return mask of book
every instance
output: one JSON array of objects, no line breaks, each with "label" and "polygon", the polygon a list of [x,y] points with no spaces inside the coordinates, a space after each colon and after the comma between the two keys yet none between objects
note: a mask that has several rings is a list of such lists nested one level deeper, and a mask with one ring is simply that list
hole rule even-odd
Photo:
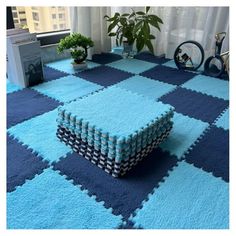
[{"label": "book", "polygon": [[40,42],[38,41],[25,41],[27,42],[22,42],[13,44],[13,51],[15,58],[16,66],[15,70],[19,73],[17,75],[17,79],[15,82],[22,87],[28,87],[33,86],[43,81],[43,69],[41,59],[41,55]]},{"label": "book", "polygon": [[[9,81],[22,87],[32,86],[42,81],[43,75],[41,58],[40,43],[37,39],[35,33],[30,33],[26,30],[13,30],[7,32],[7,76]],[[32,75],[34,70],[36,72],[33,78]]]}]

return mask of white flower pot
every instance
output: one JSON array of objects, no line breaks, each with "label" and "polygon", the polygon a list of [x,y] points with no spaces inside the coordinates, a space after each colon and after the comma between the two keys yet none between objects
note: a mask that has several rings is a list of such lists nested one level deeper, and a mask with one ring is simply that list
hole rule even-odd
[{"label": "white flower pot", "polygon": [[76,71],[86,69],[87,67],[87,63],[86,62],[82,62],[78,64],[74,62],[71,64],[73,65],[73,69]]}]

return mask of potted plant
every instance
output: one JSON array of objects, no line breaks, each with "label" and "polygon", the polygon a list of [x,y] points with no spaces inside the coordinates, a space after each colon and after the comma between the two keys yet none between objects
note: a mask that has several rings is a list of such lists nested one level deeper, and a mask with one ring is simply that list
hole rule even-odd
[{"label": "potted plant", "polygon": [[65,51],[63,50],[70,50],[70,52],[71,56],[74,60],[72,64],[75,70],[87,68],[87,65],[85,61],[87,57],[89,48],[94,46],[94,42],[89,38],[84,36],[79,33],[71,33],[73,34],[69,35],[62,39],[60,41],[57,48],[58,53],[61,53]]},{"label": "potted plant", "polygon": [[104,16],[105,20],[110,23],[108,27],[108,36],[112,37],[116,37],[116,45],[119,46],[123,44],[124,52],[129,54],[132,51],[133,45],[136,41],[136,48],[139,53],[146,45],[151,53],[155,53],[153,47],[151,40],[155,39],[155,36],[151,34],[151,27],[157,28],[160,32],[160,24],[163,24],[163,21],[157,16],[153,14],[149,14],[150,7],[145,7],[145,12],[141,11],[134,11],[133,8],[131,13],[125,13],[121,15],[120,13],[116,12],[111,18],[107,15]]}]

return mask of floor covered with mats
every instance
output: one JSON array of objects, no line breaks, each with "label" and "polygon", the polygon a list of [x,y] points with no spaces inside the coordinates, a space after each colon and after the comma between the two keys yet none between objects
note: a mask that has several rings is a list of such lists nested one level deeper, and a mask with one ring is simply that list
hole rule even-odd
[{"label": "floor covered with mats", "polygon": [[[7,81],[7,229],[225,229],[229,228],[229,83],[228,79],[222,79],[205,76],[201,72],[193,73],[176,69],[173,61],[156,57],[146,53],[141,53],[134,59],[122,59],[119,55],[107,53],[92,56],[93,60],[88,62],[88,69],[75,73],[71,66],[71,59],[62,60],[44,65],[45,82],[30,88],[21,89]],[[64,104],[113,85],[161,102],[165,104],[169,104],[175,108],[174,125],[169,137],[147,157],[122,178],[114,178],[73,151],[57,139],[56,134],[57,125],[56,120],[58,107]]]}]

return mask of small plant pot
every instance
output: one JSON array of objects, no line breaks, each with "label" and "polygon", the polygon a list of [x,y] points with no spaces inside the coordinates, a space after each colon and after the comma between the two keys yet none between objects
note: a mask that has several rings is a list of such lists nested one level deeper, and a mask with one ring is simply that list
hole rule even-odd
[{"label": "small plant pot", "polygon": [[79,63],[72,62],[73,68],[75,71],[82,70],[87,68],[87,63],[86,62],[82,62],[78,64]]}]

